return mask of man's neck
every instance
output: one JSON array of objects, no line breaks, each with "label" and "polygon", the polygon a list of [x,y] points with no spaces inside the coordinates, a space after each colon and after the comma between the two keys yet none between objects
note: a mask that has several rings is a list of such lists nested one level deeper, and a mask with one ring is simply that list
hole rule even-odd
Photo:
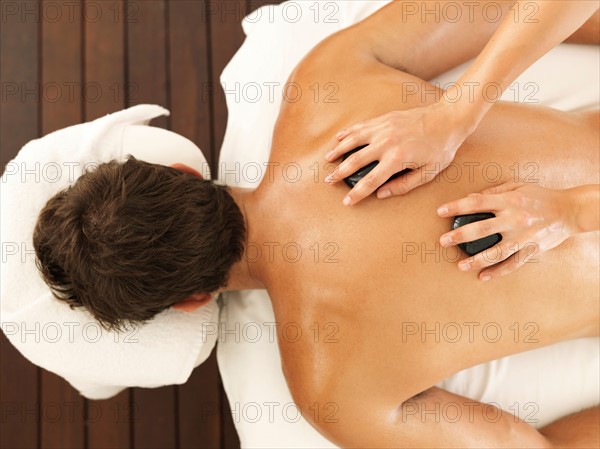
[{"label": "man's neck", "polygon": [[256,221],[256,211],[257,200],[254,189],[230,187],[230,192],[233,198],[242,212],[246,229],[246,240],[242,257],[239,261],[235,263],[230,272],[229,280],[227,285],[223,291],[232,291],[252,289],[262,289],[266,288],[256,271],[254,264],[250,265],[248,262],[248,242],[253,242],[258,241],[256,237],[260,230]]}]

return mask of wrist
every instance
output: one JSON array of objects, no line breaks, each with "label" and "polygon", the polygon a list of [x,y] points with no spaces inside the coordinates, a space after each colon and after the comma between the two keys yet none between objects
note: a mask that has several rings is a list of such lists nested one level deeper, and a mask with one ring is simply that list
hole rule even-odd
[{"label": "wrist", "polygon": [[454,85],[444,92],[440,102],[441,106],[448,111],[449,119],[453,122],[453,126],[461,132],[466,137],[472,134],[487,111],[485,106],[475,101],[468,95],[464,94],[464,90],[458,85]]}]

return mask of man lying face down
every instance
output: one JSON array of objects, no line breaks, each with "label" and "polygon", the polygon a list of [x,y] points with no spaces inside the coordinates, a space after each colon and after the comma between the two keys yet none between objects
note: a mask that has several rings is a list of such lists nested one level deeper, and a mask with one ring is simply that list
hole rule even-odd
[{"label": "man lying face down", "polygon": [[[598,335],[598,233],[580,234],[511,275],[488,284],[477,280],[477,272],[463,273],[456,268],[458,249],[443,250],[436,242],[450,228],[451,219],[437,216],[438,205],[514,178],[515,169],[535,160],[537,172],[531,182],[555,189],[596,182],[599,161],[598,114],[560,112],[544,108],[498,103],[457,153],[455,163],[463,175],[444,176],[404,196],[380,202],[372,197],[349,209],[340,202],[348,190],[341,182],[332,187],[321,182],[336,166],[322,163],[324,155],[336,145],[335,130],[390,110],[410,109],[436,100],[430,95],[405,95],[408,86],[431,92],[435,88],[423,82],[478,54],[496,25],[482,20],[437,24],[401,20],[401,1],[385,7],[366,20],[321,42],[296,68],[290,79],[307,92],[316,83],[336,82],[337,102],[318,102],[311,94],[282,106],[274,132],[269,166],[257,190],[222,187],[199,177],[190,168],[157,166],[133,159],[106,164],[82,176],[73,187],[51,199],[39,218],[34,241],[42,272],[60,299],[86,307],[105,325],[116,328],[149,319],[169,306],[191,311],[205,303],[210,294],[218,291],[267,288],[276,317],[283,370],[292,395],[309,422],[336,444],[346,447],[543,447],[570,444],[578,447],[598,445],[598,409],[587,410],[538,431],[506,412],[493,421],[473,411],[475,402],[434,387],[437,382],[469,366],[567,339]],[[457,411],[458,420],[440,420],[428,413],[407,413],[407,409],[431,410],[451,404]],[[280,329],[290,322],[304,334],[314,336],[316,325],[322,338],[283,339]],[[329,404],[336,404],[335,420],[317,419],[315,409]],[[492,178],[481,169],[492,160],[500,173]],[[463,332],[443,337],[439,330],[449,324]],[[292,164],[296,170],[294,176],[284,170]],[[493,336],[481,331],[492,327],[497,331]]]}]

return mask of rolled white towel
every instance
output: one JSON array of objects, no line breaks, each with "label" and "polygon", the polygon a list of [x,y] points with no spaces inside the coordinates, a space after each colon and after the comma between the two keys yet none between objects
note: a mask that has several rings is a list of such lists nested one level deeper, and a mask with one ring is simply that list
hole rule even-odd
[{"label": "rolled white towel", "polygon": [[32,236],[39,212],[54,194],[76,181],[86,165],[103,163],[113,159],[123,160],[129,153],[144,161],[164,164],[182,162],[197,169],[208,177],[206,160],[196,145],[179,135],[159,128],[144,126],[153,118],[169,114],[168,110],[156,105],[139,105],[89,122],[65,128],[28,143],[6,167],[0,186],[2,208],[1,223],[2,250],[0,320],[3,331],[14,346],[30,361],[65,378],[86,397],[96,399],[107,398],[130,386],[151,387],[185,383],[193,369],[209,356],[216,342],[216,336],[208,335],[202,323],[217,321],[218,306],[215,300],[191,313],[168,309],[148,323],[133,330],[120,333],[106,331],[84,308],[72,309],[65,303],[54,298],[36,267]]}]

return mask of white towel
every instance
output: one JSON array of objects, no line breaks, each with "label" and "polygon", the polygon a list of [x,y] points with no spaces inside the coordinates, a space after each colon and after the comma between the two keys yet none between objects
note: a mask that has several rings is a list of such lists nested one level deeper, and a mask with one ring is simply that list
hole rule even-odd
[{"label": "white towel", "polygon": [[217,338],[208,334],[202,323],[216,321],[218,307],[215,300],[191,313],[169,309],[134,331],[119,333],[105,331],[85,309],[72,309],[65,303],[54,298],[37,269],[32,239],[33,231],[39,212],[54,194],[76,181],[86,164],[106,162],[112,159],[123,160],[128,153],[152,163],[186,163],[206,173],[205,159],[197,147],[182,136],[155,127],[139,126],[156,117],[170,114],[166,109],[155,105],[139,105],[89,122],[69,127],[28,143],[7,166],[1,182],[1,231],[2,251],[0,321],[3,331],[14,346],[30,361],[65,378],[86,397],[97,399],[109,397],[129,386],[152,387],[186,382],[192,370],[209,356]]}]

